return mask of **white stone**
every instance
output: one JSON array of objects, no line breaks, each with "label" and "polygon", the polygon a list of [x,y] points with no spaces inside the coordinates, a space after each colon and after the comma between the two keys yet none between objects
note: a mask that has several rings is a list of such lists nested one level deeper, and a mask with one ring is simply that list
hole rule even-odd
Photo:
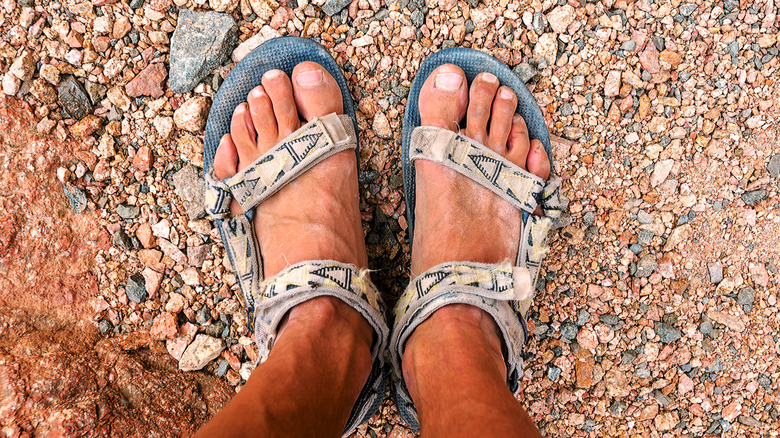
[{"label": "white stone", "polygon": [[153,124],[156,130],[162,139],[166,139],[170,137],[173,131],[173,119],[170,117],[158,116],[153,119]]},{"label": "white stone", "polygon": [[655,164],[654,169],[651,175],[650,180],[652,187],[656,187],[665,181],[669,174],[674,164],[674,160],[670,160],[661,161]]},{"label": "white stone", "polygon": [[226,348],[223,340],[214,338],[210,336],[202,334],[198,334],[190,345],[186,349],[182,355],[179,364],[179,368],[183,371],[192,371],[201,369],[220,354]]},{"label": "white stone", "polygon": [[352,46],[357,47],[363,47],[368,45],[373,44],[373,37],[369,35],[365,35],[361,37],[353,39],[351,43]]},{"label": "white stone", "polygon": [[2,81],[2,85],[3,93],[7,95],[12,96],[16,94],[20,88],[21,80],[14,75],[9,72],[4,75]]},{"label": "white stone", "polygon": [[555,7],[547,16],[547,20],[555,33],[566,33],[568,26],[575,20],[575,9],[569,5]]},{"label": "white stone", "polygon": [[264,42],[275,37],[279,36],[279,32],[268,25],[264,25],[260,30],[260,32],[249,38],[238,46],[233,52],[231,57],[234,62],[238,62],[254,49]]},{"label": "white stone", "polygon": [[554,65],[557,58],[557,38],[555,34],[551,33],[546,33],[540,36],[533,51],[534,57],[538,59],[545,58],[549,65]]}]

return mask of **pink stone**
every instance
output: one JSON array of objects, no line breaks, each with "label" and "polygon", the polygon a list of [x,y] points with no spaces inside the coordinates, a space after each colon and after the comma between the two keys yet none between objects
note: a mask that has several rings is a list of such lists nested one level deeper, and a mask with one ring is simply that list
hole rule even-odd
[{"label": "pink stone", "polygon": [[148,146],[142,146],[136,153],[132,163],[136,170],[143,172],[147,172],[150,170],[152,161],[152,154]]},{"label": "pink stone", "polygon": [[149,223],[142,223],[136,231],[136,236],[139,240],[143,247],[148,249],[155,245],[155,238],[152,233],[151,227]]},{"label": "pink stone", "polygon": [[177,336],[178,330],[176,316],[167,312],[161,314],[154,318],[150,334],[156,339],[161,340],[172,339]]},{"label": "pink stone", "polygon": [[726,406],[722,411],[721,414],[724,419],[731,422],[741,414],[742,408],[741,404],[735,401]]},{"label": "pink stone", "polygon": [[694,386],[693,380],[689,378],[686,374],[682,373],[681,372],[678,384],[678,391],[681,396],[693,390]]},{"label": "pink stone", "polygon": [[654,43],[651,42],[646,44],[645,49],[641,52],[639,56],[640,62],[643,68],[652,74],[658,73],[660,70],[659,52],[656,48]]},{"label": "pink stone", "polygon": [[164,93],[162,86],[163,82],[167,75],[167,72],[164,65],[158,62],[149,65],[143,70],[132,80],[126,86],[126,91],[129,97],[149,96],[157,98],[162,96]]},{"label": "pink stone", "polygon": [[145,282],[145,288],[148,294],[152,297],[156,296],[158,290],[162,279],[162,274],[152,269],[147,267],[141,273],[144,278]]},{"label": "pink stone", "polygon": [[578,332],[577,336],[577,340],[580,346],[586,349],[591,350],[595,349],[598,345],[598,341],[596,333],[592,330],[588,328],[583,328]]}]

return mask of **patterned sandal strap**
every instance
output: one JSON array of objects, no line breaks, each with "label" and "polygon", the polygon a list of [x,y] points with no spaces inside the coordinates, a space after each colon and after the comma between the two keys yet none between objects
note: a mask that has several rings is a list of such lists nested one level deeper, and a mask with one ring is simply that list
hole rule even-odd
[{"label": "patterned sandal strap", "polygon": [[244,211],[250,211],[256,206],[280,190],[290,182],[323,160],[343,150],[353,149],[358,145],[351,118],[346,115],[338,115],[334,113],[313,120],[297,130],[236,175],[224,180],[217,179],[213,170],[207,175],[206,209],[213,218],[229,218],[229,206],[232,199],[236,199]]}]

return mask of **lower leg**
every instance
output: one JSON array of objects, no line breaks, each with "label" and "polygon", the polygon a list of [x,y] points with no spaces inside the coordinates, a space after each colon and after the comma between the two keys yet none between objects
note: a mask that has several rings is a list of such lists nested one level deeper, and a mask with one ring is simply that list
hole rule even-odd
[{"label": "lower leg", "polygon": [[327,436],[340,437],[354,404],[371,371],[371,348],[373,330],[358,312],[337,299],[329,297],[318,297],[293,308],[280,328],[277,341],[267,360],[257,368],[242,389],[221,412],[199,431],[196,437],[240,437],[261,435],[265,437]]},{"label": "lower leg", "polygon": [[425,437],[486,436],[505,437],[509,436],[536,437],[541,436],[528,415],[506,387],[506,369],[501,350],[501,343],[498,330],[493,320],[486,312],[468,305],[450,305],[440,309],[418,327],[407,341],[403,361],[404,379],[417,409],[422,432]]}]

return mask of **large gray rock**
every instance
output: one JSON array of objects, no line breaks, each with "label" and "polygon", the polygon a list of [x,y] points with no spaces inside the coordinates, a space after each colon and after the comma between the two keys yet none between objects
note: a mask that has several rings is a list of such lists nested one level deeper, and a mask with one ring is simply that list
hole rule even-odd
[{"label": "large gray rock", "polygon": [[58,87],[58,99],[63,109],[68,115],[74,119],[79,120],[83,118],[92,111],[92,105],[89,96],[80,83],[72,75],[66,75],[62,80]]},{"label": "large gray rock", "polygon": [[197,84],[225,61],[231,53],[236,43],[237,37],[237,26],[233,18],[229,14],[210,12],[196,12],[185,9],[180,11],[177,26],[171,40],[171,49],[169,83],[171,90],[175,93],[184,93],[193,89]]}]

